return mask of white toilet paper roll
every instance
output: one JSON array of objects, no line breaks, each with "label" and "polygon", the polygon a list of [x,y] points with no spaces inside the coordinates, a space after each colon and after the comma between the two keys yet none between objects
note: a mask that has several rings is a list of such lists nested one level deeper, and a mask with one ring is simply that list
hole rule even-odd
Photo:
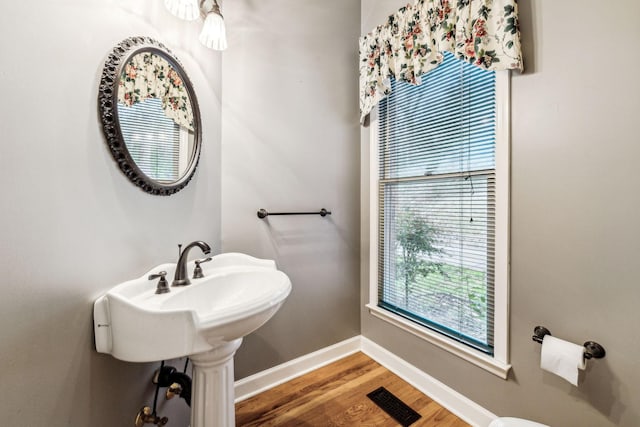
[{"label": "white toilet paper roll", "polygon": [[553,373],[563,378],[576,387],[578,384],[578,370],[584,370],[586,366],[586,362],[584,356],[584,347],[567,341],[556,338],[550,335],[546,335],[543,340],[541,355],[541,368],[545,370]]}]

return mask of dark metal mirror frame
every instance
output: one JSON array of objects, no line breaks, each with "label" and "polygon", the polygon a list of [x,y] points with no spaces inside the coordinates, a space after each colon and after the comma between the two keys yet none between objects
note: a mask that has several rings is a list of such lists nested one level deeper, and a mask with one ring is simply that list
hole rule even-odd
[{"label": "dark metal mirror frame", "polygon": [[[201,148],[201,122],[199,109],[194,89],[186,73],[178,60],[167,47],[153,39],[141,36],[126,39],[117,45],[107,57],[100,82],[98,100],[101,119],[106,140],[112,155],[119,167],[129,180],[146,192],[151,194],[168,196],[177,192],[186,186],[193,176],[198,164]],[[141,171],[131,156],[126,146],[120,125],[117,106],[118,100],[118,83],[124,67],[134,55],[147,51],[157,54],[166,60],[180,75],[185,85],[193,111],[194,129],[194,149],[187,170],[179,180],[169,183],[162,183],[151,178]]]}]

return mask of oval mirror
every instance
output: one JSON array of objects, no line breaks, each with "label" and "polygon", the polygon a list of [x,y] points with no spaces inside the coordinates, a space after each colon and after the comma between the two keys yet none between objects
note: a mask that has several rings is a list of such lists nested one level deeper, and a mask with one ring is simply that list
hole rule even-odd
[{"label": "oval mirror", "polygon": [[108,56],[102,75],[99,91],[99,105],[105,137],[115,161],[124,174],[136,185],[149,194],[170,195],[184,188],[192,177],[196,169],[201,149],[201,125],[198,105],[193,87],[177,58],[162,44],[148,37],[131,37],[118,44]]}]

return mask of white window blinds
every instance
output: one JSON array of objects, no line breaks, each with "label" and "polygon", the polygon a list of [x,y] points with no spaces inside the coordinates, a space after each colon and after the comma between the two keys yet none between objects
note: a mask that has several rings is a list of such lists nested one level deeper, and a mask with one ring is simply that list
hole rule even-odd
[{"label": "white window blinds", "polygon": [[131,106],[124,106],[118,103],[118,113],[121,130],[128,150],[135,163],[145,175],[159,182],[174,182],[181,177],[180,164],[180,140],[181,136],[180,127],[170,118],[166,116],[162,107],[162,101],[157,98],[148,98],[140,102],[136,103]]},{"label": "white window blinds", "polygon": [[434,70],[422,76],[422,84],[418,86],[392,81],[392,94],[380,103],[378,125],[379,149],[379,306],[490,354],[493,350],[495,191],[495,135],[496,119],[495,74],[456,59],[446,52],[444,62]]}]

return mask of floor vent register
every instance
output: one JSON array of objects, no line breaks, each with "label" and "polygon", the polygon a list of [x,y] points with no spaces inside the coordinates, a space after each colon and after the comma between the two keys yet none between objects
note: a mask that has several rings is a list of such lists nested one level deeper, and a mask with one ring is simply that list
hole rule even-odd
[{"label": "floor vent register", "polygon": [[393,394],[383,387],[380,387],[366,395],[366,396],[404,427],[408,427],[422,416],[415,411]]}]

